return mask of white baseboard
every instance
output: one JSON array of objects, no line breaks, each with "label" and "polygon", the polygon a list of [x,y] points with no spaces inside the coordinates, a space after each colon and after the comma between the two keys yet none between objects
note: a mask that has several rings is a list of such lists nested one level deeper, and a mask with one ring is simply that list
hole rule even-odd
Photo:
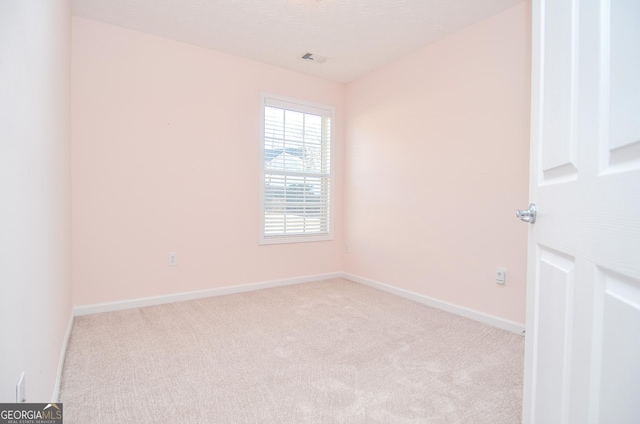
[{"label": "white baseboard", "polygon": [[78,316],[136,308],[204,298],[245,292],[290,285],[310,282],[327,280],[337,278],[341,278],[343,274],[340,272],[321,274],[293,278],[253,283],[209,289],[198,291],[185,292],[167,295],[141,298],[136,299],[113,302],[78,306],[74,308],[74,315]]},{"label": "white baseboard", "polygon": [[524,324],[508,320],[481,312],[456,305],[423,295],[376,281],[348,273],[343,273],[341,277],[351,281],[369,286],[411,300],[461,316],[502,329],[518,334],[523,335],[525,328]]},{"label": "white baseboard", "polygon": [[[356,275],[342,272],[312,275],[301,277],[253,283],[247,284],[165,295],[98,304],[78,306],[74,308],[74,315],[78,316],[136,308],[231,294],[310,282],[327,280],[337,278],[342,278],[378,289],[411,300],[499,328],[518,334],[523,334],[525,329],[523,324],[453,304]],[[64,347],[66,353],[66,345],[71,329],[72,323],[71,321]],[[61,373],[64,358],[61,358],[59,373]]]},{"label": "white baseboard", "polygon": [[72,309],[70,314],[68,323],[66,331],[61,348],[59,356],[59,360],[56,379],[52,397],[52,403],[59,403],[59,395],[62,376],[66,354],[73,326],[74,320],[74,314]]}]

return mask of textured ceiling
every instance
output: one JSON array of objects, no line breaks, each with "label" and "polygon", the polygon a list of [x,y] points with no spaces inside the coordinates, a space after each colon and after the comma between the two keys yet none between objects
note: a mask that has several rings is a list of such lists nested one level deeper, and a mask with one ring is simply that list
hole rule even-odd
[{"label": "textured ceiling", "polygon": [[[72,0],[73,15],[108,23],[208,48],[340,82],[349,82],[377,68],[428,44],[517,4],[524,0]],[[324,64],[299,59],[308,52],[329,58]]]}]

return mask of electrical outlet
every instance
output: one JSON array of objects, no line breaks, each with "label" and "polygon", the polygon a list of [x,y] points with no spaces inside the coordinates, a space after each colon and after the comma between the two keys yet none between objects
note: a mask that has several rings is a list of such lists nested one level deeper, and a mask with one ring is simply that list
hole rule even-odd
[{"label": "electrical outlet", "polygon": [[507,269],[502,268],[498,268],[497,267],[495,276],[496,282],[496,283],[504,285],[506,282],[507,273]]},{"label": "electrical outlet", "polygon": [[177,266],[178,264],[177,252],[170,252],[168,256],[168,266]]},{"label": "electrical outlet", "polygon": [[26,394],[25,381],[25,372],[22,372],[22,373],[16,385],[16,403],[22,403],[26,402],[26,397],[25,392]]}]

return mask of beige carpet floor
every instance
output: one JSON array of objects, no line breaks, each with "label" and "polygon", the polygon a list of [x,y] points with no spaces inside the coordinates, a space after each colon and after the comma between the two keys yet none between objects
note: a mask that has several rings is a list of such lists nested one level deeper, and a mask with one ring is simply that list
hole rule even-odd
[{"label": "beige carpet floor", "polygon": [[332,280],[150,307],[76,317],[66,358],[60,396],[64,406],[66,424],[185,423],[433,423],[515,424],[520,422],[523,369],[523,337],[345,280]]}]

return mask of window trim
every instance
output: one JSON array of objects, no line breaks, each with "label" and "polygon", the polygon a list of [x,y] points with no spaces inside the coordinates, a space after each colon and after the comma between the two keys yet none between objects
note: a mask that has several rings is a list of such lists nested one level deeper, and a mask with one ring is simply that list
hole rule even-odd
[{"label": "window trim", "polygon": [[[334,240],[334,232],[335,172],[334,168],[335,142],[335,108],[331,106],[273,94],[260,92],[260,116],[259,159],[260,163],[259,182],[259,199],[260,203],[259,212],[259,245],[267,245],[308,242],[329,241]],[[265,119],[265,109],[267,105],[314,114],[320,112],[324,115],[329,114],[330,118],[329,173],[329,196],[328,233],[319,235],[305,234],[286,236],[265,236]]]}]

